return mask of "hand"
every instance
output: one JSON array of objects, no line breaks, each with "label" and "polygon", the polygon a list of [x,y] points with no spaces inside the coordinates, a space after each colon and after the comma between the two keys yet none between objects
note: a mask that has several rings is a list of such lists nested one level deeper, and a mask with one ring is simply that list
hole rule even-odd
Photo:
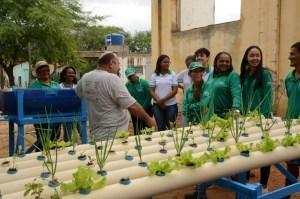
[{"label": "hand", "polygon": [[165,108],[165,104],[164,100],[160,100],[157,102],[157,106],[158,105],[160,109],[164,109]]},{"label": "hand", "polygon": [[150,127],[155,127],[155,130],[157,130],[157,126],[156,122],[154,118],[150,118],[150,116],[148,122],[147,120],[147,125]]}]

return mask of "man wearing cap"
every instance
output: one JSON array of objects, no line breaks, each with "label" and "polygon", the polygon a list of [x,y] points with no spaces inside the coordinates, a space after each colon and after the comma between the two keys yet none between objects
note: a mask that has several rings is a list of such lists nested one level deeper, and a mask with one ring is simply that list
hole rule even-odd
[{"label": "man wearing cap", "polygon": [[[49,64],[45,61],[38,61],[35,66],[34,70],[32,71],[32,75],[37,78],[30,86],[30,88],[41,88],[45,89],[54,88],[60,88],[59,84],[56,82],[51,80],[51,75],[54,71],[54,66],[50,64]],[[60,124],[36,124],[34,125],[35,129],[38,143],[37,141],[36,145],[37,147],[36,151],[38,151],[43,148],[41,143],[40,138],[41,133],[50,132],[50,139],[53,140],[58,139],[60,135]]]},{"label": "man wearing cap", "polygon": [[[148,114],[149,116],[153,116],[151,101],[152,98],[150,94],[150,89],[149,85],[147,81],[138,77],[136,74],[135,68],[133,67],[129,67],[125,70],[125,74],[128,79],[128,81],[126,84],[126,86],[128,90],[132,97],[136,99],[137,101],[143,108]],[[144,127],[148,127],[145,122],[132,115],[133,116],[131,116],[134,129],[134,134],[136,134],[140,132],[140,130],[146,128]]]},{"label": "man wearing cap", "polygon": [[37,80],[33,82],[30,86],[32,88],[60,88],[59,84],[56,82],[51,80],[51,75],[54,71],[54,66],[50,64],[49,64],[45,61],[38,61],[35,66],[34,70],[32,71],[32,75],[35,77],[37,77]]},{"label": "man wearing cap", "polygon": [[128,131],[129,119],[130,118],[127,110],[134,116],[141,119],[149,126],[155,126],[155,122],[143,109],[130,94],[118,75],[120,72],[119,61],[117,56],[113,53],[106,53],[100,57],[97,63],[97,68],[89,73],[86,73],[78,83],[76,90],[79,97],[86,99],[88,106],[88,112],[91,136],[95,141],[108,139],[106,137],[112,138],[114,134],[117,130],[123,130]]},{"label": "man wearing cap", "polygon": [[192,87],[188,88],[184,96],[183,102],[183,106],[182,111],[183,115],[187,117],[187,121],[196,124],[200,122],[203,117],[205,117],[205,119],[210,119],[210,118],[213,114],[213,105],[210,106],[211,97],[207,86],[203,79],[203,75],[205,71],[205,67],[203,66],[201,62],[192,62],[189,66],[189,74],[191,78],[192,82]]}]

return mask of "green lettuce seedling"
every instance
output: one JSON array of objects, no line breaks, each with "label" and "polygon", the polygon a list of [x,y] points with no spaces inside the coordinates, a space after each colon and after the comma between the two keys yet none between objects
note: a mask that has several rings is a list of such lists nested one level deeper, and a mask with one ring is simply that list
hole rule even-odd
[{"label": "green lettuce seedling", "polygon": [[285,134],[284,138],[281,140],[281,144],[285,147],[294,146],[297,142],[296,135],[294,138],[293,136],[289,134]]},{"label": "green lettuce seedling", "polygon": [[167,160],[163,160],[152,162],[147,166],[148,172],[149,170],[149,175],[164,175],[168,173],[171,173],[176,167],[176,161],[174,161],[170,156]]},{"label": "green lettuce seedling", "polygon": [[253,143],[247,144],[237,143],[236,146],[238,150],[238,151],[242,153],[242,152],[247,153],[251,152],[253,148]]},{"label": "green lettuce seedling", "polygon": [[209,157],[211,161],[212,160],[213,163],[222,162],[226,159],[228,159],[230,157],[230,153],[231,149],[229,146],[226,146],[224,150],[214,149],[209,153]]},{"label": "green lettuce seedling", "polygon": [[279,142],[276,138],[276,140],[271,139],[269,135],[269,133],[265,133],[264,137],[265,138],[260,141],[260,142],[256,144],[256,149],[264,153],[273,151],[279,144]]},{"label": "green lettuce seedling", "polygon": [[106,182],[106,178],[99,175],[92,169],[88,167],[82,166],[78,168],[78,169],[73,175],[72,182],[68,183],[62,183],[60,187],[60,188],[64,194],[72,193],[76,193],[78,191],[87,193],[93,190],[99,189],[105,186]]}]

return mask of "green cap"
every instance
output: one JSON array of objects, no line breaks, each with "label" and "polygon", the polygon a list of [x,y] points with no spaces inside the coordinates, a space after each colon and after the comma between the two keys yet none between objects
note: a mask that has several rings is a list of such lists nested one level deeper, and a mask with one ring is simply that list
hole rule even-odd
[{"label": "green cap", "polygon": [[198,68],[205,68],[201,62],[192,62],[189,66],[189,70],[194,70]]},{"label": "green cap", "polygon": [[135,74],[136,73],[135,68],[131,67],[129,67],[125,70],[125,74],[127,78],[130,77],[130,76]]}]

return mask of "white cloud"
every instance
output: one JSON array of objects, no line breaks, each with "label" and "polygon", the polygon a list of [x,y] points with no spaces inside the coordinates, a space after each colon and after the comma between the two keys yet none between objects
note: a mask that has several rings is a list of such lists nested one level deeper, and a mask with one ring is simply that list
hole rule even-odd
[{"label": "white cloud", "polygon": [[83,7],[83,10],[92,12],[92,14],[103,16],[108,16],[101,24],[105,25],[122,27],[125,31],[129,31],[133,33],[137,31],[151,30],[151,0],[92,0],[80,0]]},{"label": "white cloud", "polygon": [[240,18],[241,0],[225,0],[227,1],[221,0],[215,0],[215,23],[221,23],[230,21],[239,20]]}]

